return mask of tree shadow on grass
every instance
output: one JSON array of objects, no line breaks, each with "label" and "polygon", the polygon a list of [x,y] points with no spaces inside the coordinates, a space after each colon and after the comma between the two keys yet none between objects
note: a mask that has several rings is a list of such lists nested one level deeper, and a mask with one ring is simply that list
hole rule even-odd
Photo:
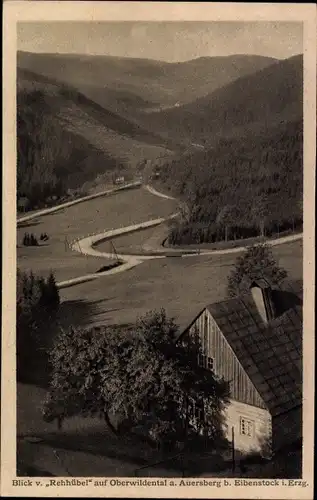
[{"label": "tree shadow on grass", "polygon": [[17,227],[20,228],[24,228],[36,226],[42,223],[40,220],[32,219],[29,221],[21,222],[17,221]]},{"label": "tree shadow on grass", "polygon": [[95,319],[99,316],[104,316],[104,323],[107,324],[107,313],[119,310],[120,309],[107,309],[104,304],[114,298],[112,296],[107,298],[101,299],[94,301],[90,301],[83,299],[65,301],[61,303],[58,313],[58,323],[63,328],[68,328],[72,326],[81,328],[92,327]]},{"label": "tree shadow on grass", "polygon": [[[140,438],[133,435],[127,436],[115,435],[111,433],[105,423],[105,428],[104,432],[98,431],[66,432],[62,431],[53,433],[49,433],[42,436],[41,446],[45,446],[62,450],[66,453],[75,452],[80,452],[94,456],[104,457],[125,463],[133,464],[136,469],[146,466],[150,463],[158,461],[162,462],[162,468],[167,470],[171,469],[174,470],[174,476],[177,469],[177,464],[169,461],[166,457]],[[78,471],[72,470],[73,475],[78,475]],[[82,471],[79,473],[84,476],[86,472]]]},{"label": "tree shadow on grass", "polygon": [[[128,435],[114,435],[105,425],[104,433],[96,428],[96,431],[85,429],[78,432],[57,431],[48,433],[42,436],[41,446],[45,446],[62,450],[67,454],[74,452],[81,452],[90,455],[100,456],[134,465],[134,476],[162,477],[175,476],[192,477],[208,471],[216,474],[227,469],[232,465],[229,461],[223,459],[219,453],[214,450],[205,457],[191,451],[183,452],[159,450],[139,435],[132,433]],[[72,470],[73,475],[79,475],[77,470]],[[86,476],[85,471],[80,470],[80,475]]]},{"label": "tree shadow on grass", "polygon": [[70,300],[62,302],[60,305],[58,313],[58,321],[59,325],[63,328],[68,328],[72,326],[77,327],[83,327],[89,325],[89,319],[95,311],[96,307],[93,303],[83,299],[78,300]]},{"label": "tree shadow on grass", "polygon": [[[25,383],[46,389],[49,383],[50,377],[49,351],[53,345],[55,339],[61,329],[67,329],[71,327],[84,328],[91,327],[91,318],[96,313],[98,302],[90,302],[86,300],[72,300],[63,302],[59,306],[56,318],[52,319],[48,318],[46,323],[39,329],[38,336],[39,340],[29,354],[21,352],[17,358],[18,366],[27,367],[22,370],[18,370],[17,377],[18,382]],[[21,356],[24,358],[22,362]]]}]

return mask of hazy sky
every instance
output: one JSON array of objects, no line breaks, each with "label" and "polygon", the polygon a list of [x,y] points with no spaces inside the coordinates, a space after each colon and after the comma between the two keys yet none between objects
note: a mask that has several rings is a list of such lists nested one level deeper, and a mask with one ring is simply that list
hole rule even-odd
[{"label": "hazy sky", "polygon": [[204,56],[214,56],[236,54],[253,54],[276,57],[281,59],[290,57],[303,52],[303,42],[302,23],[288,22],[158,22],[127,22],[52,22],[20,23],[17,29],[18,49],[33,52],[96,54],[157,59],[168,61],[182,61]]}]

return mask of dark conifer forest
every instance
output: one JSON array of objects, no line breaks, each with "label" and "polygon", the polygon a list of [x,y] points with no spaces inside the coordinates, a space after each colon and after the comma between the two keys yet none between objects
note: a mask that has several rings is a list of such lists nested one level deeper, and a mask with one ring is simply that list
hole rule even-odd
[{"label": "dark conifer forest", "polygon": [[271,236],[282,232],[299,230],[302,226],[303,182],[303,138],[302,123],[298,121],[283,125],[266,136],[238,139],[224,139],[213,149],[184,156],[165,164],[161,172],[162,181],[184,200],[186,208],[170,229],[169,242],[176,245],[195,243],[213,242],[261,236]]},{"label": "dark conifer forest", "polygon": [[116,164],[115,160],[108,155],[92,146],[89,142],[66,129],[52,111],[53,97],[46,94],[41,90],[35,89],[29,92],[18,91],[17,98],[17,199],[26,198],[28,203],[26,208],[30,209],[49,203],[52,198],[57,199],[64,197],[69,189],[74,190],[81,187],[87,179],[106,168],[110,170],[115,168]]}]

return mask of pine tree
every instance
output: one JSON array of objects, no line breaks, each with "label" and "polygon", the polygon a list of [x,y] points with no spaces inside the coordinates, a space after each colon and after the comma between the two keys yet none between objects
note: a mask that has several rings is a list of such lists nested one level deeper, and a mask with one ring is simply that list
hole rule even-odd
[{"label": "pine tree", "polygon": [[[16,311],[17,315],[16,328],[17,357],[18,371],[18,378],[22,381],[33,376],[38,364],[46,355],[44,352],[51,337],[51,332],[55,327],[56,314],[59,301],[58,292],[56,285],[53,288],[53,281],[54,277],[52,274],[50,287],[42,277],[35,276],[33,272],[28,273],[22,272],[18,269],[17,272],[17,298]],[[56,295],[55,302],[52,307],[52,299],[48,300],[47,293],[49,288]]]},{"label": "pine tree", "polygon": [[48,278],[46,283],[47,293],[46,299],[47,301],[47,306],[53,311],[55,311],[58,307],[60,303],[60,299],[58,290],[53,272],[51,271]]}]

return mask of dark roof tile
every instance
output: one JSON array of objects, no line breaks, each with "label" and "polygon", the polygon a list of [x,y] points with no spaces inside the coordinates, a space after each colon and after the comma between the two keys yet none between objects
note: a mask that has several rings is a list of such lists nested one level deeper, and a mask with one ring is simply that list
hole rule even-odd
[{"label": "dark roof tile", "polygon": [[241,364],[273,416],[290,409],[301,402],[301,374],[300,370],[302,350],[302,309],[301,302],[303,291],[302,282],[293,282],[284,284],[283,290],[275,289],[280,298],[285,291],[297,296],[292,307],[281,314],[267,324],[264,323],[250,294],[207,306],[210,312],[238,358]]}]

